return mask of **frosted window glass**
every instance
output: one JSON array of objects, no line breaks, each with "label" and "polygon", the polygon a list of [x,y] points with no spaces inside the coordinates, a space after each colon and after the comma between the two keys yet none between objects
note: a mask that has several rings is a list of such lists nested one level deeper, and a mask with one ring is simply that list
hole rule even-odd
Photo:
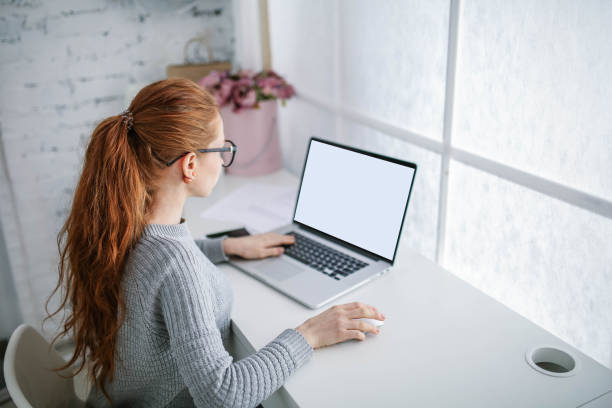
[{"label": "frosted window glass", "polygon": [[397,265],[402,265],[403,259],[403,249],[410,248],[433,260],[435,257],[439,192],[440,162],[439,155],[417,147],[375,130],[347,120],[343,125],[343,136],[337,140],[341,143],[408,161],[416,163],[418,167],[404,225],[396,259]]},{"label": "frosted window glass", "polygon": [[610,337],[612,330],[612,252],[609,245],[612,234],[612,220],[597,215],[456,162],[451,162],[450,172],[444,266],[468,282],[609,367],[612,355]]},{"label": "frosted window glass", "polygon": [[332,10],[333,4],[327,0],[306,1],[269,0],[268,5],[272,63],[273,68],[282,75],[295,87],[297,92],[303,91],[308,94],[322,99],[333,100],[333,67],[332,50],[333,44]]},{"label": "frosted window glass", "polygon": [[284,167],[294,174],[301,175],[304,163],[308,141],[310,137],[315,136],[333,141],[335,137],[335,123],[334,116],[327,111],[318,108],[297,98],[293,98],[288,101],[285,107],[279,106],[278,110],[279,116],[279,132],[281,140],[281,147]]},{"label": "frosted window glass", "polygon": [[612,2],[548,1],[486,1],[462,2],[456,81],[456,95],[452,141],[455,145],[512,166],[608,199],[612,199],[612,114],[612,82],[609,77],[612,70]]},{"label": "frosted window glass", "polygon": [[341,80],[343,103],[354,109],[398,126],[435,139],[442,139],[447,43],[448,35],[449,1],[397,1],[351,1],[341,2],[340,14],[341,26]]}]

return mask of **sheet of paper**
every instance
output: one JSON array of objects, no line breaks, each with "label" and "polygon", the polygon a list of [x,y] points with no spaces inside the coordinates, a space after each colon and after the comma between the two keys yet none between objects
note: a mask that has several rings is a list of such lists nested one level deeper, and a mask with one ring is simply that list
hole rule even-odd
[{"label": "sheet of paper", "polygon": [[205,210],[199,215],[203,218],[231,221],[244,224],[251,233],[265,232],[291,222],[297,193],[297,187],[284,187],[274,186],[258,183],[250,183],[240,187],[224,198]]}]

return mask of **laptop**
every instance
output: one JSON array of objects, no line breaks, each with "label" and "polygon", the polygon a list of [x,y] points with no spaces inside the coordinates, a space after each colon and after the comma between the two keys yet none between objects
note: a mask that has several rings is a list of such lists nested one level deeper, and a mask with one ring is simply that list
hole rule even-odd
[{"label": "laptop", "polygon": [[417,168],[416,164],[358,149],[312,136],[309,142],[292,222],[272,231],[281,234],[295,235],[295,244],[286,247],[282,256],[258,260],[230,259],[234,266],[309,308],[316,309],[359,287],[389,271],[394,263]]}]

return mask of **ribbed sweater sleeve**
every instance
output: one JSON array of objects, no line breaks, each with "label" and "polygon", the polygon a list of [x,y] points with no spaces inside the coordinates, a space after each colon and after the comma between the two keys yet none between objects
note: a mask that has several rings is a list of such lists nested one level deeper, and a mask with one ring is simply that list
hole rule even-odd
[{"label": "ribbed sweater sleeve", "polygon": [[173,252],[177,257],[170,263],[170,267],[160,283],[159,292],[163,314],[170,341],[170,350],[180,373],[196,405],[200,407],[254,407],[282,386],[289,376],[312,356],[313,350],[300,333],[293,329],[287,329],[259,351],[246,358],[236,362],[223,346],[221,334],[215,322],[213,298],[209,284],[210,272],[188,249]]},{"label": "ribbed sweater sleeve", "polygon": [[198,247],[207,257],[212,263],[217,264],[221,262],[228,261],[228,258],[225,253],[223,249],[222,242],[225,237],[220,238],[206,239],[196,239],[195,242]]}]

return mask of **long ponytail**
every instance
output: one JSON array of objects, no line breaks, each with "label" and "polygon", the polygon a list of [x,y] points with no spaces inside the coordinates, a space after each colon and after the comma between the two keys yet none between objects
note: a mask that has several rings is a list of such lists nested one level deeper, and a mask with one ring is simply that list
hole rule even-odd
[{"label": "long ponytail", "polygon": [[60,256],[58,284],[47,301],[47,305],[59,288],[65,286],[58,309],[46,317],[51,318],[67,306],[71,309],[64,319],[61,330],[52,341],[70,333],[74,336],[75,349],[71,359],[58,371],[77,364],[75,374],[81,371],[89,360],[89,380],[110,400],[104,385],[114,379],[117,334],[125,318],[125,302],[121,287],[123,271],[131,250],[137,242],[144,228],[148,214],[151,208],[155,177],[171,157],[206,146],[216,137],[214,124],[219,116],[217,104],[212,96],[192,81],[181,79],[170,79],[153,83],[142,89],[134,99],[129,108],[134,121],[129,123],[120,115],[107,118],[96,126],[87,147],[81,175],[75,191],[71,210],[58,235],[57,243]]}]

